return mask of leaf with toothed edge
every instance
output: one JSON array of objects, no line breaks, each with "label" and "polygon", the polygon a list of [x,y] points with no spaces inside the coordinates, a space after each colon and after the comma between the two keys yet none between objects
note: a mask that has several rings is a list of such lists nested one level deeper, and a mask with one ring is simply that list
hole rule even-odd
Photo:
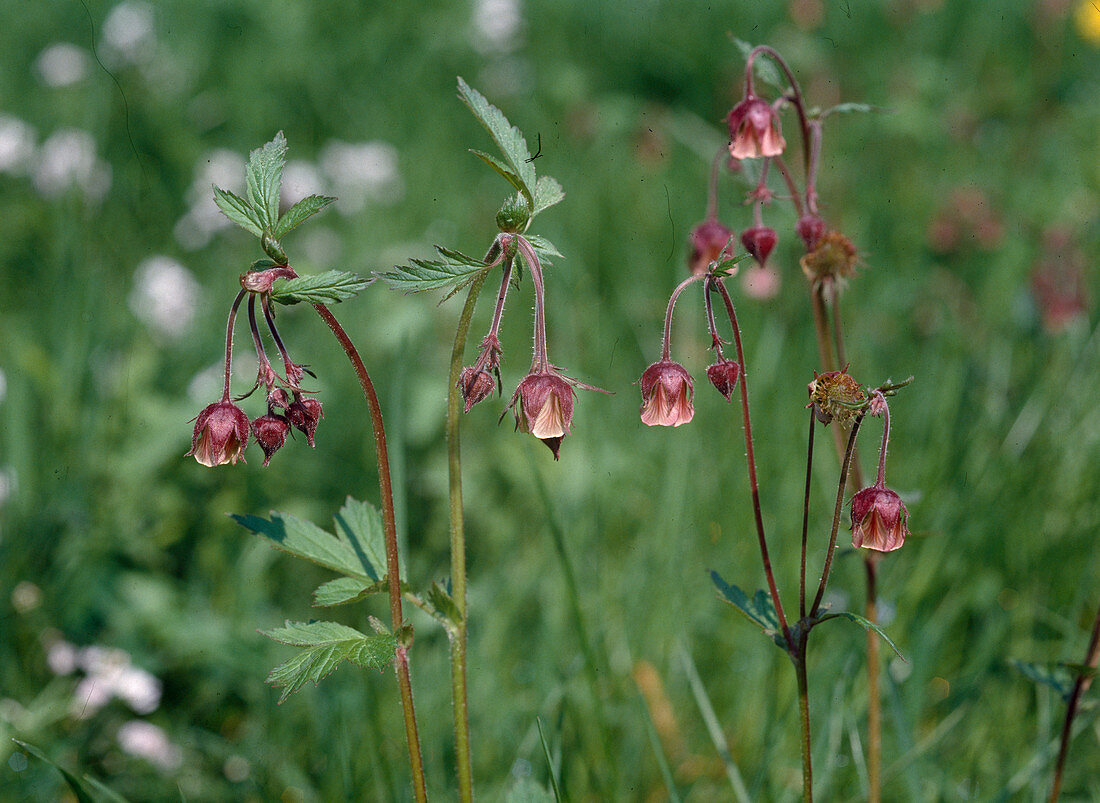
[{"label": "leaf with toothed edge", "polygon": [[453,285],[465,286],[475,279],[479,273],[490,268],[485,262],[447,248],[436,245],[436,250],[442,258],[438,260],[411,259],[409,265],[395,266],[391,271],[373,274],[385,281],[393,288],[411,293],[443,288]]},{"label": "leaf with toothed edge", "polygon": [[247,197],[254,211],[259,215],[263,228],[272,231],[277,227],[280,195],[283,169],[286,163],[287,143],[282,131],[279,131],[272,141],[251,152],[246,170]]},{"label": "leaf with toothed edge", "polygon": [[553,178],[548,176],[538,178],[535,188],[533,202],[532,216],[564,200],[565,194],[559,182]]},{"label": "leaf with toothed edge", "polygon": [[311,195],[296,203],[282,215],[274,228],[273,235],[277,240],[281,239],[288,233],[310,217],[320,212],[337,199],[333,197],[316,195]]},{"label": "leaf with toothed edge", "polygon": [[[527,200],[530,208],[534,208],[533,193],[536,183],[535,171],[530,159],[530,153],[522,133],[508,121],[504,114],[476,90],[470,87],[462,78],[458,77],[458,94],[461,99],[487,130],[501,151],[507,166],[523,187],[517,187]],[[498,173],[500,169],[490,163]]]},{"label": "leaf with toothed edge", "polygon": [[324,304],[332,304],[352,298],[365,288],[370,283],[356,274],[343,271],[331,270],[323,273],[300,276],[294,279],[278,279],[271,290],[271,299],[281,304],[288,305],[299,303]]},{"label": "leaf with toothed edge", "polygon": [[229,191],[214,186],[213,191],[215,203],[226,217],[231,221],[255,236],[262,236],[263,223],[260,217],[246,200]]}]

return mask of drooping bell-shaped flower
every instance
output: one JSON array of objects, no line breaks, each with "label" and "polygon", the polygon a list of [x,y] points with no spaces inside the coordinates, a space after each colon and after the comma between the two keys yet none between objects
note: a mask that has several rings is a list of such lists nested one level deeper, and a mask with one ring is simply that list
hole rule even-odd
[{"label": "drooping bell-shaped flower", "polygon": [[909,534],[907,526],[908,511],[898,494],[887,488],[876,485],[857,492],[853,497],[851,505],[851,516],[853,536],[853,546],[857,548],[866,548],[883,552],[894,551],[903,545],[905,536]]},{"label": "drooping bell-shaped flower", "polygon": [[680,364],[670,360],[661,360],[647,367],[640,380],[642,403],[640,414],[642,422],[649,426],[671,426],[676,427],[691,421],[694,413],[692,401],[693,393],[693,382],[687,370]]},{"label": "drooping bell-shaped flower", "polygon": [[557,461],[562,440],[570,431],[573,413],[575,391],[570,383],[552,370],[530,373],[521,382],[514,393],[510,407],[514,409],[517,429],[531,434],[543,441],[551,449]]},{"label": "drooping bell-shaped flower", "polygon": [[227,463],[235,464],[239,459],[243,461],[243,453],[248,441],[250,424],[248,417],[241,409],[227,399],[207,406],[197,417],[193,435],[192,448],[185,456],[193,456],[200,464],[211,467]]},{"label": "drooping bell-shaped flower", "polygon": [[772,106],[762,99],[750,94],[734,107],[728,115],[727,120],[730,136],[730,156],[740,159],[777,156],[782,154],[786,145],[780,129],[780,124],[778,115]]}]

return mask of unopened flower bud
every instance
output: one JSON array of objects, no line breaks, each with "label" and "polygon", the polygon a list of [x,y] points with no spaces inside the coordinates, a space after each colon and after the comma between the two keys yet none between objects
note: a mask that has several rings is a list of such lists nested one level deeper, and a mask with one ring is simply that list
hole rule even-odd
[{"label": "unopened flower bud", "polygon": [[680,364],[670,360],[661,360],[649,366],[642,375],[640,381],[641,395],[643,400],[640,413],[642,422],[649,426],[668,426],[677,427],[691,421],[694,413],[692,401],[693,393],[693,382],[687,370]]},{"label": "unopened flower bud", "polygon": [[193,435],[192,449],[185,456],[193,455],[200,464],[211,467],[227,463],[235,464],[238,459],[243,460],[243,453],[249,437],[249,419],[243,411],[230,401],[225,400],[207,406],[197,417]]},{"label": "unopened flower bud", "polygon": [[824,235],[826,230],[824,220],[816,215],[808,214],[800,217],[796,224],[796,231],[798,235],[803,241],[807,252],[813,251]]},{"label": "unopened flower bud", "polygon": [[725,226],[716,220],[707,220],[694,227],[689,238],[690,251],[688,261],[688,267],[692,274],[698,274],[706,272],[710,264],[723,258],[730,258],[734,255],[725,248],[733,236],[732,232]]},{"label": "unopened flower bud", "polygon": [[877,391],[872,394],[868,407],[868,411],[871,416],[880,417],[887,411],[887,403],[884,395]]},{"label": "unopened flower bud", "polygon": [[286,417],[293,426],[306,435],[309,446],[314,447],[314,434],[319,421],[323,417],[322,406],[320,402],[313,398],[305,397],[296,399],[288,406]]},{"label": "unopened flower bud", "polygon": [[286,409],[290,403],[290,398],[285,390],[281,388],[274,388],[267,394],[267,403],[269,408]]},{"label": "unopened flower bud", "polygon": [[257,442],[261,447],[265,455],[263,466],[268,466],[271,458],[285,443],[290,427],[288,420],[284,416],[269,413],[256,419],[252,423],[252,430]]},{"label": "unopened flower bud", "polygon": [[492,375],[486,370],[471,366],[463,369],[460,376],[458,385],[462,393],[465,404],[465,412],[469,412],[473,405],[485,399],[492,393],[496,384]]},{"label": "unopened flower bud", "polygon": [[764,226],[754,226],[745,230],[741,235],[741,242],[743,246],[759,265],[765,265],[769,256],[777,242],[777,235],[774,229]]},{"label": "unopened flower bud", "polygon": [[528,226],[531,216],[530,210],[524,197],[518,193],[508,198],[497,213],[496,220],[499,230],[506,233],[516,233],[523,232]]},{"label": "unopened flower bud", "polygon": [[783,153],[786,143],[781,133],[778,115],[772,106],[765,101],[752,95],[748,95],[732,109],[727,118],[730,137],[730,155],[738,159],[778,156]]},{"label": "unopened flower bud", "polygon": [[516,420],[517,429],[531,434],[543,441],[551,449],[557,461],[562,439],[569,433],[572,420],[575,390],[566,380],[550,371],[530,374],[521,381],[512,399]]},{"label": "unopened flower bud", "polygon": [[707,368],[707,376],[711,383],[729,402],[740,374],[740,363],[724,358]]},{"label": "unopened flower bud", "polygon": [[857,251],[849,239],[842,234],[834,231],[826,233],[812,250],[802,257],[800,263],[806,276],[815,286],[823,282],[834,283],[854,275],[857,259]]},{"label": "unopened flower bud", "polygon": [[857,548],[866,548],[884,552],[896,550],[903,545],[905,536],[909,534],[907,526],[908,511],[898,494],[884,487],[872,486],[856,493],[853,497],[851,505],[851,517],[853,536],[853,546]]},{"label": "unopened flower bud", "polygon": [[810,402],[806,407],[812,407],[815,415],[820,422],[826,425],[835,420],[842,426],[847,426],[856,416],[860,407],[867,399],[866,394],[853,377],[847,374],[846,370],[830,372],[817,376],[808,386]]}]

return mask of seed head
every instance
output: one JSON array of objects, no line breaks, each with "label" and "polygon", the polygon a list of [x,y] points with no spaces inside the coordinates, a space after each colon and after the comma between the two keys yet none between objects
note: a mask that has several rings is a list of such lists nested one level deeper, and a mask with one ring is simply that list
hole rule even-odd
[{"label": "seed head", "polygon": [[806,407],[812,407],[817,418],[821,423],[826,425],[835,420],[842,426],[847,426],[857,415],[861,404],[867,400],[866,394],[854,378],[847,374],[845,370],[830,372],[817,376],[808,385],[810,402]]}]

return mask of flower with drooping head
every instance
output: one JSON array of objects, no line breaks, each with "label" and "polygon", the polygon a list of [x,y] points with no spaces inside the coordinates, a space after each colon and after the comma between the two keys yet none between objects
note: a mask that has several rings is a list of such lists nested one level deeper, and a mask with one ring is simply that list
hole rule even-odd
[{"label": "flower with drooping head", "polygon": [[686,369],[680,364],[670,360],[664,359],[649,366],[642,375],[640,381],[641,393],[643,401],[640,413],[642,422],[649,426],[670,426],[677,427],[691,421],[694,413],[692,401],[693,393],[693,381]]},{"label": "flower with drooping head", "polygon": [[268,466],[272,455],[284,445],[291,426],[286,417],[270,412],[266,415],[259,417],[252,422],[252,430],[257,441],[265,455],[263,466]]},{"label": "flower with drooping head", "polygon": [[741,243],[759,265],[765,265],[769,256],[777,242],[777,235],[774,229],[764,226],[752,226],[744,231],[741,236]]},{"label": "flower with drooping head", "polygon": [[243,453],[248,441],[250,424],[248,416],[227,398],[206,407],[197,418],[193,436],[192,448],[185,456],[193,455],[200,464],[211,467],[228,463],[235,464],[238,459],[243,460]]},{"label": "flower with drooping head", "polygon": [[517,429],[531,434],[545,443],[553,453],[556,461],[559,457],[559,450],[562,439],[569,433],[573,414],[575,391],[569,382],[551,368],[541,372],[532,371],[521,381],[512,398],[509,408],[514,408]]},{"label": "flower with drooping head", "polygon": [[689,238],[690,251],[688,261],[688,266],[691,273],[696,274],[706,272],[711,263],[724,258],[732,258],[732,252],[726,248],[733,236],[732,232],[725,226],[716,220],[711,219],[703,222],[694,227]]},{"label": "flower with drooping head", "polygon": [[712,385],[730,402],[731,397],[737,381],[740,375],[740,363],[720,356],[718,361],[707,368],[707,376]]},{"label": "flower with drooping head", "polygon": [[820,217],[814,214],[806,214],[799,218],[796,224],[796,232],[803,241],[807,252],[813,251],[815,249],[825,233],[825,221]]},{"label": "flower with drooping head", "polygon": [[730,155],[739,159],[777,156],[783,153],[786,143],[781,133],[778,115],[772,106],[765,101],[753,95],[749,94],[731,110],[727,118],[727,122],[730,134]]},{"label": "flower with drooping head", "polygon": [[887,488],[875,484],[858,492],[853,496],[851,507],[851,517],[854,547],[871,549],[883,552],[889,552],[900,548],[909,532],[907,527],[908,511],[898,494]]},{"label": "flower with drooping head", "polygon": [[321,403],[315,399],[307,397],[299,397],[292,402],[287,409],[286,417],[291,424],[305,435],[310,446],[315,447],[314,436],[319,421],[323,416]]}]

